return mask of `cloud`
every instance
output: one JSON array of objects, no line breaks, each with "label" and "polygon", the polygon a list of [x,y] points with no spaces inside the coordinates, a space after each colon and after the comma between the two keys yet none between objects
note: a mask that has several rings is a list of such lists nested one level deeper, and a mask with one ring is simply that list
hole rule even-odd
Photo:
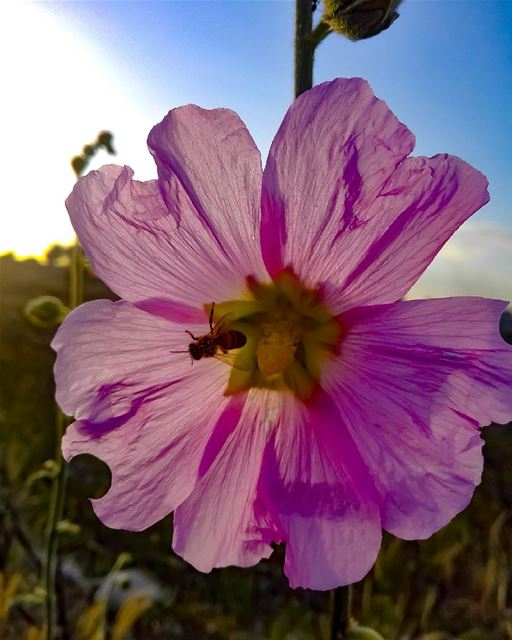
[{"label": "cloud", "polygon": [[512,228],[504,225],[492,224],[469,223],[456,232],[413,288],[407,298],[418,298],[454,296],[481,296],[512,301]]}]

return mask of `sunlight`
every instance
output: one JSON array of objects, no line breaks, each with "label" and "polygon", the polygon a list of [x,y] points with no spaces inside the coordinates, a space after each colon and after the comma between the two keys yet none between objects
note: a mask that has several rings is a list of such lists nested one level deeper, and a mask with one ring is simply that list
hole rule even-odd
[{"label": "sunlight", "polygon": [[[145,135],[154,116],[142,117],[135,107],[134,88],[105,62],[100,53],[70,26],[52,15],[52,6],[29,3],[13,3],[6,6],[0,28],[0,57],[4,61],[3,86],[9,89],[2,107],[1,133],[3,145],[0,167],[4,187],[2,197],[3,222],[0,237],[0,253],[13,251],[20,256],[39,255],[53,242],[70,243],[73,233],[63,202],[74,184],[74,175],[69,163],[71,157],[79,153],[84,144],[94,140],[99,130],[110,129],[114,134],[118,156],[113,159],[105,153],[95,159],[96,166],[109,162],[122,162],[123,155],[151,175],[152,165],[145,148]],[[140,132],[136,139],[133,132]]]}]

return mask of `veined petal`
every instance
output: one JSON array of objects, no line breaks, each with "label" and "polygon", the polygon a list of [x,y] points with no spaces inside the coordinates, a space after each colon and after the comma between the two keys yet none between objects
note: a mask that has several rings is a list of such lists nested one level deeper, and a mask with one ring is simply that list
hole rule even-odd
[{"label": "veined petal", "polygon": [[56,374],[58,401],[65,412],[75,415],[79,420],[68,427],[63,440],[63,453],[67,460],[81,453],[91,453],[108,464],[112,473],[112,484],[108,494],[92,503],[96,513],[107,526],[132,530],[144,529],[168,514],[190,494],[198,478],[200,465],[209,440],[219,424],[230,417],[230,400],[222,395],[229,372],[224,364],[212,359],[201,362],[201,367],[192,367],[187,355],[170,354],[171,350],[182,348],[188,341],[181,326],[151,315],[127,303],[99,300],[81,306],[68,316],[54,340],[53,347],[57,351]]},{"label": "veined petal", "polygon": [[501,339],[498,330],[499,316],[507,304],[500,301],[471,298],[451,298],[435,300],[402,302],[389,305],[357,309],[341,316],[346,332],[339,356],[327,370],[324,384],[334,398],[366,463],[374,476],[379,493],[383,528],[405,539],[427,537],[443,526],[469,503],[475,487],[479,482],[482,466],[481,445],[478,428],[493,421],[506,422],[512,418],[512,398],[510,394],[512,375],[512,348]]},{"label": "veined petal", "polygon": [[[262,198],[262,253],[272,276],[290,264],[303,282],[317,284],[329,260],[329,246],[336,236],[366,223],[366,209],[375,199],[397,166],[414,148],[414,135],[396,119],[385,103],[375,98],[367,82],[359,78],[334,80],[317,85],[297,98],[289,109],[272,143],[263,177]],[[349,272],[351,265],[344,262],[343,255],[337,252],[332,258],[341,272]]]},{"label": "veined petal", "polygon": [[245,279],[249,274],[263,280],[268,278],[261,256],[259,237],[259,198],[261,186],[261,162],[258,150],[238,116],[229,110],[207,111],[191,105],[172,111],[151,131],[148,142],[158,167],[159,181],[138,182],[132,179],[133,171],[127,167],[107,166],[80,179],[66,202],[72,223],[94,270],[116,294],[153,312],[179,322],[181,317],[197,319],[196,310],[209,302],[240,297],[245,290]]},{"label": "veined petal", "polygon": [[260,499],[274,524],[278,538],[286,542],[285,570],[291,586],[325,590],[360,580],[369,570],[375,561],[381,542],[381,528],[378,507],[375,500],[373,482],[335,405],[326,394],[319,393],[311,404],[305,405],[290,397],[283,399],[279,418],[265,451],[259,489]]},{"label": "veined petal", "polygon": [[367,83],[358,78],[336,80],[321,84],[300,96],[290,108],[272,144],[264,173],[262,193],[262,252],[269,271],[273,276],[289,265],[303,281],[313,287],[323,283],[330,308],[337,313],[355,306],[396,301],[406,293],[449,237],[463,221],[487,202],[487,181],[479,172],[455,157],[407,158],[414,146],[414,135],[398,121],[384,102],[376,99]]},{"label": "veined petal", "polygon": [[371,222],[350,234],[350,239],[340,237],[337,251],[347,251],[346,260],[351,262],[351,272],[339,279],[337,266],[332,262],[325,272],[326,281],[340,284],[337,292],[332,285],[327,288],[328,302],[333,311],[339,313],[354,306],[394,302],[401,299],[424,271],[445,243],[464,221],[489,201],[487,178],[458,157],[441,154],[431,158],[409,157],[399,165],[367,212]]},{"label": "veined petal", "polygon": [[272,536],[265,528],[258,512],[256,491],[260,475],[262,457],[268,434],[268,419],[270,391],[252,390],[237,423],[232,422],[229,429],[223,429],[216,438],[216,447],[221,451],[213,463],[205,464],[205,472],[189,497],[175,512],[173,546],[175,551],[199,570],[209,572],[212,568],[233,565],[245,567],[253,565],[263,558],[270,556]]},{"label": "veined petal", "polygon": [[238,115],[229,109],[203,109],[192,104],[172,110],[150,131],[148,145],[157,165],[161,193],[177,223],[208,240],[205,249],[223,262],[229,264],[232,270],[243,277],[251,274],[259,279],[268,277],[262,261],[259,238],[260,200],[262,174],[260,153],[246,127]]}]

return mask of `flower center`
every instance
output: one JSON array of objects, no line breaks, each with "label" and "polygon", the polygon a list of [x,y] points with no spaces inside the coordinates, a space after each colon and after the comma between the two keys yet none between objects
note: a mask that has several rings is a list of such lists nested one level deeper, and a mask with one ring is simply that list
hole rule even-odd
[{"label": "flower center", "polygon": [[342,333],[339,322],[322,302],[318,291],[306,288],[291,271],[284,271],[269,284],[261,284],[252,278],[248,278],[248,294],[245,299],[215,303],[215,322],[220,322],[229,330],[241,332],[246,338],[245,346],[226,353],[226,359],[233,365],[226,393],[230,395],[253,387],[283,390],[288,389],[303,400],[309,398],[320,381],[321,371],[325,363],[336,352]]}]

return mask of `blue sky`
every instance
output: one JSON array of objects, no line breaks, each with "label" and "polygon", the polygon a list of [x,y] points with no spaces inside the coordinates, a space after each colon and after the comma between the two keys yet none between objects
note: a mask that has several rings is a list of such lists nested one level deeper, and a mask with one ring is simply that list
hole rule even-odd
[{"label": "blue sky", "polygon": [[[101,129],[110,127],[116,136],[120,162],[131,164],[140,178],[152,177],[152,162],[145,150],[145,139],[150,127],[172,107],[191,102],[207,107],[226,106],[240,113],[264,155],[292,97],[294,3],[282,0],[186,1],[158,2],[64,2],[31,4],[38,16],[68,38],[62,46],[55,30],[55,57],[39,71],[55,89],[33,95],[42,110],[63,122],[63,136],[69,146],[58,147],[71,182],[66,160]],[[400,9],[400,18],[388,31],[370,40],[354,43],[334,34],[322,43],[316,55],[315,83],[340,76],[362,76],[368,79],[379,97],[385,99],[400,119],[417,135],[417,154],[455,153],[483,171],[490,179],[492,202],[476,216],[473,224],[486,226],[488,238],[495,237],[503,251],[503,235],[512,234],[511,124],[512,92],[512,1],[405,0]],[[475,236],[463,246],[455,246],[450,256],[456,262],[468,254],[471,241],[478,249],[479,230],[469,225]],[[22,32],[11,47],[33,47],[38,28],[31,40],[24,42]],[[32,69],[38,66],[33,55],[23,75],[25,87]],[[14,18],[25,33],[26,16]],[[491,257],[495,248],[489,246],[488,253]],[[71,122],[70,111],[77,111]]]},{"label": "blue sky", "polygon": [[[506,221],[511,212],[512,190],[510,151],[512,147],[512,2],[448,0],[405,0],[400,9],[401,17],[388,31],[375,38],[357,44],[333,34],[319,47],[316,60],[315,83],[340,76],[360,75],[369,80],[377,94],[384,99],[417,136],[417,153],[430,155],[443,151],[459,155],[485,172],[491,180],[493,203],[485,214]],[[52,4],[52,10],[97,43],[105,55],[138,86],[141,101],[161,105],[162,112],[181,103],[194,102],[208,107],[228,106],[241,113],[262,150],[266,151],[291,97],[293,65],[293,3],[284,1],[232,1],[116,2],[70,2]]]}]

